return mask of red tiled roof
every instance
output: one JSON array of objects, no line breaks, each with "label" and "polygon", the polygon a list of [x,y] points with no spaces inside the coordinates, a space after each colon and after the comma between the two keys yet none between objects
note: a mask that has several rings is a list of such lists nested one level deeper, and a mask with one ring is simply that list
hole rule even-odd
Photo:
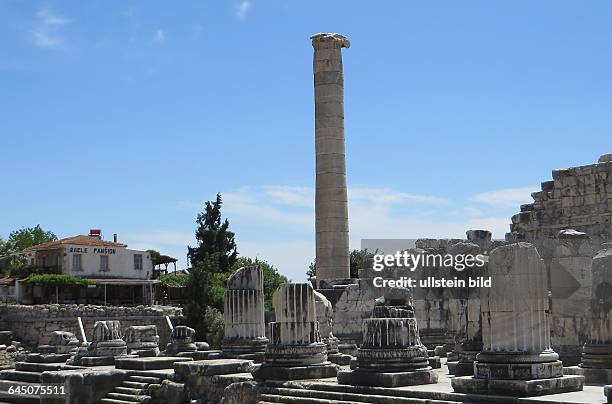
[{"label": "red tiled roof", "polygon": [[14,284],[16,279],[17,278],[11,277],[2,277],[4,278],[0,278],[0,286],[10,286]]},{"label": "red tiled roof", "polygon": [[62,245],[69,244],[90,246],[123,248],[127,247],[127,244],[119,243],[108,241],[102,240],[97,238],[84,235],[80,235],[72,237],[66,238],[55,241],[40,244],[29,247],[23,251],[33,251],[58,247]]}]

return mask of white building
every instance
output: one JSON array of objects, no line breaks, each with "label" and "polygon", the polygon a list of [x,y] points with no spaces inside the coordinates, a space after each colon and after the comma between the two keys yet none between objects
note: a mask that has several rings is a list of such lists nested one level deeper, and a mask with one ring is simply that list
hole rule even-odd
[{"label": "white building", "polygon": [[81,276],[87,278],[116,278],[139,279],[150,279],[153,267],[149,253],[145,251],[127,249],[127,244],[103,240],[97,235],[80,235],[30,247],[24,251],[28,266],[52,269],[56,268],[58,273]]},{"label": "white building", "polygon": [[[153,301],[154,287],[159,281],[151,279],[153,268],[150,254],[146,251],[128,249],[126,244],[115,241],[102,240],[100,230],[92,230],[89,235],[80,235],[37,245],[28,248],[23,251],[22,255],[27,261],[26,266],[41,268],[50,272],[83,277],[88,279],[92,285],[83,291],[73,291],[66,298],[75,302],[88,301],[93,298],[97,298],[102,303],[113,302],[129,304],[149,304]],[[37,302],[36,289],[26,285],[23,280],[17,280],[15,295],[17,301]]]}]

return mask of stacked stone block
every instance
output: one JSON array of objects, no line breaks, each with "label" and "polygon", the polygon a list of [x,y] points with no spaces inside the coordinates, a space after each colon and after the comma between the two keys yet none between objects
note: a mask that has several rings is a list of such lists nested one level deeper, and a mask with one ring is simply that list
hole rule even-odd
[{"label": "stacked stone block", "polygon": [[571,228],[589,234],[593,239],[596,250],[604,242],[610,238],[612,227],[612,161],[605,155],[599,159],[598,163],[589,165],[553,171],[553,181],[546,181],[541,184],[541,190],[530,194],[535,202],[521,206],[521,212],[513,216],[510,231],[505,238],[511,241],[531,241],[539,239],[554,238],[558,231]]},{"label": "stacked stone block", "polygon": [[149,325],[147,326],[130,326],[125,329],[125,334],[124,338],[126,342],[126,346],[128,351],[128,354],[137,355],[141,357],[150,357],[159,355],[159,337],[157,333],[157,327],[154,325]]}]

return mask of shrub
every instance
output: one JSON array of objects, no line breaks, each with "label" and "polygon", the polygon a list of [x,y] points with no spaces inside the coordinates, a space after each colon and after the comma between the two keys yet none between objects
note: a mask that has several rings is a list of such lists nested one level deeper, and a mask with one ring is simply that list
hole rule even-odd
[{"label": "shrub", "polygon": [[77,276],[68,275],[60,274],[38,274],[34,273],[27,276],[26,282],[31,284],[43,286],[85,286],[90,283],[87,279]]}]

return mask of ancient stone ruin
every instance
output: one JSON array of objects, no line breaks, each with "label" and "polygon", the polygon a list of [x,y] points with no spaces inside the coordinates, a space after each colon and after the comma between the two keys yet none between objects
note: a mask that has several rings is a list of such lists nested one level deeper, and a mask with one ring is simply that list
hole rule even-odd
[{"label": "ancient stone ruin", "polygon": [[327,360],[327,345],[321,340],[316,312],[315,293],[310,283],[291,283],[281,285],[273,295],[273,304],[276,315],[276,321],[268,324],[269,330],[270,342],[266,347],[264,363],[253,374],[255,378],[260,380],[271,379],[289,380],[304,379],[312,379],[336,376],[337,370],[336,366]]},{"label": "ancient stone ruin", "polygon": [[99,321],[94,324],[94,334],[93,341],[86,347],[79,348],[74,359],[74,364],[86,366],[92,366],[111,365],[115,363],[115,358],[127,354],[127,346],[123,338],[120,322],[116,320],[110,320],[106,321]]},{"label": "ancient stone ruin", "polygon": [[364,321],[363,330],[363,341],[357,353],[356,368],[351,371],[342,371],[338,373],[338,383],[345,384],[369,386],[392,387],[436,383],[438,379],[437,375],[429,365],[427,348],[421,343],[417,323],[412,306],[403,299],[388,301],[383,297],[378,299],[371,318]]},{"label": "ancient stone ruin", "polygon": [[315,102],[316,185],[315,196],[316,258],[317,280],[334,280],[350,278],[349,251],[348,199],[346,177],[344,122],[344,81],[341,49],[350,47],[350,42],[344,35],[323,33],[311,36],[314,52],[313,62]]},{"label": "ancient stone ruin", "polygon": [[590,309],[590,323],[587,341],[584,345],[580,366],[587,382],[592,383],[612,383],[612,243],[604,243],[593,259],[592,288],[592,295]]},{"label": "ancient stone ruin", "polygon": [[546,268],[535,247],[528,243],[515,243],[497,248],[491,252],[488,269],[492,280],[492,288],[482,290],[481,297],[483,324],[482,330],[483,340],[483,350],[477,355],[474,364],[474,376],[455,377],[451,380],[452,386],[456,392],[490,394],[506,394],[518,396],[529,396],[581,390],[583,386],[583,378],[579,376],[563,376],[562,364],[550,343],[550,320],[548,310],[548,288]]},{"label": "ancient stone ruin", "polygon": [[126,343],[128,354],[144,357],[157,356],[160,352],[158,345],[159,341],[159,337],[157,333],[157,327],[154,325],[150,325],[146,326],[131,326],[126,328],[125,331],[124,339]]},{"label": "ancient stone ruin", "polygon": [[196,352],[198,349],[195,343],[195,330],[187,326],[181,326],[175,326],[171,334],[171,342],[166,347],[164,354],[170,356],[179,356]]},{"label": "ancient stone ruin", "polygon": [[264,283],[262,270],[256,266],[240,268],[227,281],[227,290],[225,295],[224,308],[225,332],[222,344],[223,356],[233,358],[253,359],[258,362],[262,362],[265,347],[268,342],[265,333],[264,308]]}]

